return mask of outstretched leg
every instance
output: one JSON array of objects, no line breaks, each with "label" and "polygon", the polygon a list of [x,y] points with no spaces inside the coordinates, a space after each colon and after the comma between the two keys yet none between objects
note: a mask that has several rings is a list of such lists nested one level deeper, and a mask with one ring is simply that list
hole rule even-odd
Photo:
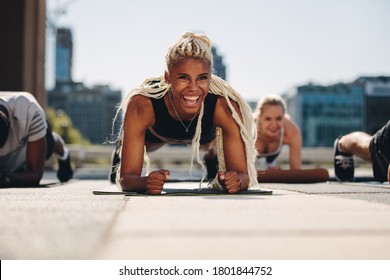
[{"label": "outstretched leg", "polygon": [[375,179],[381,182],[390,181],[389,175],[390,155],[390,121],[374,134],[371,141],[369,147],[372,160],[373,167],[373,171]]},{"label": "outstretched leg", "polygon": [[357,156],[369,162],[371,162],[370,150],[369,149],[370,143],[372,136],[364,132],[357,131],[359,132],[353,132],[338,138],[335,140],[334,149],[334,165],[335,175],[338,180],[342,182],[354,180],[354,161],[353,156]]},{"label": "outstretched leg", "polygon": [[353,132],[351,133],[341,137],[338,142],[338,148],[340,152],[354,155],[365,160],[369,162],[371,162],[371,157],[369,149],[370,142],[372,138],[372,136],[364,132]]},{"label": "outstretched leg", "polygon": [[353,181],[354,179],[354,160],[352,152],[351,152],[347,149],[346,149],[342,151],[341,150],[339,143],[341,139],[341,137],[340,137],[335,140],[334,145],[334,166],[335,176],[338,181],[342,182],[346,182]]},{"label": "outstretched leg", "polygon": [[62,182],[66,182],[70,180],[73,176],[73,171],[71,165],[70,154],[68,149],[66,146],[64,141],[60,135],[52,131],[50,126],[47,122],[48,125],[46,133],[46,160],[50,158],[54,152],[58,159],[58,164],[59,168],[57,172],[57,178]]},{"label": "outstretched leg", "polygon": [[69,150],[66,146],[64,141],[59,134],[53,132],[54,144],[54,154],[56,154],[58,158],[58,164],[59,168],[57,172],[57,178],[62,182],[66,182],[70,180],[73,176],[73,171],[71,166],[71,162]]},{"label": "outstretched leg", "polygon": [[353,132],[335,140],[335,169],[336,177],[338,177],[337,173],[342,175],[346,173],[345,169],[349,172],[353,166],[353,156],[357,156],[367,161],[372,163],[374,177],[378,182],[390,181],[390,121],[372,136],[364,132]]}]

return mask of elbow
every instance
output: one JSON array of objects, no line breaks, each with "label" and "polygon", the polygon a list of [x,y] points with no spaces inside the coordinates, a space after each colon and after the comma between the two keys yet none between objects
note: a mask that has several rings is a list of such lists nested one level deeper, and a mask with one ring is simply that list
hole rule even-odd
[{"label": "elbow", "polygon": [[42,178],[42,176],[36,175],[37,176],[32,176],[30,179],[25,182],[25,185],[29,187],[32,187],[39,186],[40,182]]},{"label": "elbow", "polygon": [[32,176],[31,181],[32,179],[32,181],[35,185],[39,185],[41,180],[43,177],[43,172],[41,173],[35,174],[35,176]]}]

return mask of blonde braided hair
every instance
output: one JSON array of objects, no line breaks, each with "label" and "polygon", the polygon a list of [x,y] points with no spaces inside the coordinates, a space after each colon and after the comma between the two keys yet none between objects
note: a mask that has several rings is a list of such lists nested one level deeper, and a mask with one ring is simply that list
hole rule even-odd
[{"label": "blonde braided hair", "polygon": [[[253,127],[253,120],[251,110],[247,103],[227,82],[215,75],[212,74],[209,89],[209,93],[224,97],[232,113],[232,116],[239,126],[242,139],[245,145],[246,161],[248,174],[250,179],[249,186],[253,186],[257,184],[257,173],[255,168],[256,152],[254,141],[256,136],[256,131]],[[211,44],[209,39],[206,35],[187,32],[180,37],[179,41],[169,48],[166,58],[166,62],[168,69],[181,59],[190,58],[202,59],[209,62],[212,69],[212,61]],[[118,108],[116,116],[118,116],[120,109],[125,114],[129,103],[134,96],[139,94],[151,98],[159,99],[171,90],[171,85],[166,82],[163,76],[146,79],[138,88],[131,91],[123,100]],[[191,165],[190,172],[192,171],[194,158],[202,168],[203,173],[200,185],[204,181],[206,174],[206,168],[200,154],[200,147],[201,127],[204,110],[204,104],[202,102],[197,122],[195,133],[192,139],[191,146],[192,153],[190,163]],[[222,130],[217,127],[216,139],[217,153],[219,165],[219,170],[226,171],[226,167],[223,150],[223,139]],[[243,118],[238,115],[231,102],[231,100],[237,103]],[[150,162],[145,151],[144,156],[146,164],[147,174],[150,170]],[[216,177],[211,185],[216,188],[221,188]],[[119,173],[120,167],[117,170],[117,185],[119,182]],[[119,150],[119,155],[121,155],[121,146]],[[123,132],[123,123],[121,130]]]}]

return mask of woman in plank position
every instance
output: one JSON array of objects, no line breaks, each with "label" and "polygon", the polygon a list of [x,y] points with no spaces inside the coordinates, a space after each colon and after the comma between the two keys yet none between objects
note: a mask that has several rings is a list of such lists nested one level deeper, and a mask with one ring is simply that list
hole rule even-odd
[{"label": "woman in plank position", "polygon": [[289,157],[290,169],[295,170],[301,169],[301,159],[302,139],[299,127],[290,119],[286,109],[286,104],[280,95],[269,95],[259,100],[254,114],[254,118],[257,129],[256,149],[258,153],[257,158],[265,158],[266,165],[266,169],[275,169],[280,170],[280,167],[276,165],[276,160],[280,153],[283,145],[289,145]]},{"label": "woman in plank position", "polygon": [[[162,192],[165,181],[169,179],[170,171],[165,169],[155,170],[144,176],[141,174],[146,153],[154,151],[166,144],[191,144],[192,152],[191,165],[194,159],[203,167],[202,182],[207,175],[213,186],[224,190],[229,193],[237,193],[257,184],[257,176],[254,164],[256,157],[254,146],[255,132],[250,108],[240,95],[226,82],[212,73],[213,63],[210,40],[206,35],[186,32],[170,47],[166,56],[166,69],[164,76],[147,79],[137,88],[131,91],[124,99],[119,108],[124,114],[124,119],[119,136],[118,145],[113,157],[113,165],[109,180],[118,184],[125,191],[146,192],[150,194],[158,194]],[[206,151],[201,159],[200,150]]]}]

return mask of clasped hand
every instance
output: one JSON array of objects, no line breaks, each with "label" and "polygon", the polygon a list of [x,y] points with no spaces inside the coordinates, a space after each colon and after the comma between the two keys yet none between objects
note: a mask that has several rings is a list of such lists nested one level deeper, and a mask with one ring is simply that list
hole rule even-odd
[{"label": "clasped hand", "polygon": [[[170,177],[170,170],[161,169],[156,171],[152,171],[147,177],[146,186],[146,190],[148,194],[161,194],[164,184]],[[226,192],[231,193],[237,193],[241,191],[241,182],[240,177],[238,173],[234,171],[229,171],[225,172],[219,171],[218,174],[218,180]]]},{"label": "clasped hand", "polygon": [[163,187],[164,183],[170,178],[170,170],[161,169],[156,171],[152,171],[147,177],[146,184],[146,190],[148,194],[161,194]]},{"label": "clasped hand", "polygon": [[222,186],[225,191],[229,193],[237,193],[241,191],[241,180],[239,174],[235,171],[229,171],[225,172],[219,171],[218,174],[218,180],[219,182]]}]

